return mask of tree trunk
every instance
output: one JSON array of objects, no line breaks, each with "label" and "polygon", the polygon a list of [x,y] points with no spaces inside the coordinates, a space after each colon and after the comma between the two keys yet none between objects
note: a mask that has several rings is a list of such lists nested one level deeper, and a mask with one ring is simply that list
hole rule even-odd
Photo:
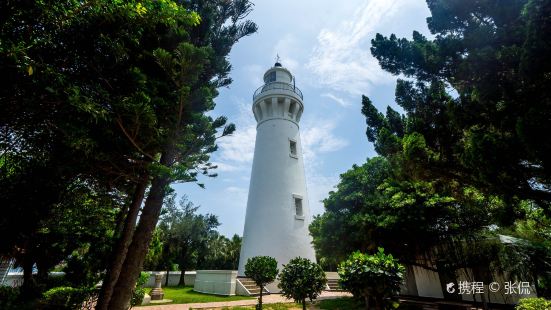
[{"label": "tree trunk", "polygon": [[178,285],[181,286],[185,286],[185,265],[180,268],[181,272],[181,273]]},{"label": "tree trunk", "polygon": [[365,305],[365,309],[368,310],[369,310],[369,297],[367,294],[365,297],[364,295]]},{"label": "tree trunk", "polygon": [[48,281],[49,273],[49,268],[37,262],[36,264],[37,266],[37,272],[35,281],[39,284],[44,284]]},{"label": "tree trunk", "polygon": [[122,268],[122,266],[127,254],[128,248],[132,240],[140,207],[142,203],[148,183],[148,175],[145,175],[141,181],[136,186],[130,207],[129,207],[122,233],[119,238],[116,245],[116,249],[112,258],[103,282],[101,290],[98,299],[96,310],[107,310],[111,298]]},{"label": "tree trunk", "polygon": [[262,301],[263,291],[263,287],[261,284],[260,288],[260,292],[259,299],[260,310],[262,309]]},{"label": "tree trunk", "polygon": [[165,286],[166,287],[168,287],[169,283],[169,279],[170,271],[167,267],[166,273]]},{"label": "tree trunk", "polygon": [[376,296],[375,299],[375,308],[378,310],[382,310],[382,306],[383,302],[382,298],[380,296]]},{"label": "tree trunk", "polygon": [[32,273],[34,264],[28,252],[24,253],[22,268],[23,266],[23,282],[21,290],[24,297],[25,296],[32,296],[34,293],[35,285]]},{"label": "tree trunk", "polygon": [[306,310],[306,303],[305,299],[302,299],[302,306],[303,310]]},{"label": "tree trunk", "polygon": [[186,260],[188,248],[189,247],[185,246],[180,254],[179,267],[181,273],[178,285],[181,286],[185,286],[185,276],[186,264]]},{"label": "tree trunk", "polygon": [[[166,193],[166,187],[170,185],[171,179],[168,175],[162,175],[154,177],[148,196],[146,200],[141,214],[139,223],[134,233],[131,244],[128,248],[126,258],[123,264],[110,301],[108,310],[126,310],[129,306],[133,290],[135,286],[145,258],[155,227],[157,223]],[[160,163],[169,168],[174,159],[174,149],[169,149],[162,155]]]}]

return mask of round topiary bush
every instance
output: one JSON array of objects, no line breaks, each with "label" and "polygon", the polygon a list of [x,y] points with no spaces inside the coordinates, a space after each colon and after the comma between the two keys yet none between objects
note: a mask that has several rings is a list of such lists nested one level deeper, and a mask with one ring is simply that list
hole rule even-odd
[{"label": "round topiary bush", "polygon": [[273,257],[265,256],[256,256],[248,259],[245,265],[245,275],[253,280],[260,288],[260,292],[259,301],[257,309],[262,309],[262,298],[264,287],[265,285],[274,281],[278,273],[277,265],[277,261]]},{"label": "round topiary bush", "polygon": [[398,301],[394,297],[398,293],[403,280],[405,269],[391,254],[386,255],[383,248],[379,248],[377,253],[370,255],[359,252],[355,252],[346,260],[340,263],[338,270],[341,286],[352,293],[356,298],[361,298],[365,301],[366,309],[369,309],[369,304],[371,299],[375,299],[375,307],[378,309],[394,308],[398,306]]},{"label": "round topiary bush", "polygon": [[81,309],[84,303],[93,293],[95,289],[89,288],[58,287],[55,287],[43,293],[44,309],[69,310],[77,309]]},{"label": "round topiary bush", "polygon": [[321,267],[321,266],[305,258],[293,258],[288,264],[285,265],[279,277],[280,282],[278,287],[282,289],[282,293],[285,297],[294,299],[296,303],[301,303],[304,310],[306,309],[306,297],[311,301],[316,298],[326,286],[327,281],[325,273]]}]

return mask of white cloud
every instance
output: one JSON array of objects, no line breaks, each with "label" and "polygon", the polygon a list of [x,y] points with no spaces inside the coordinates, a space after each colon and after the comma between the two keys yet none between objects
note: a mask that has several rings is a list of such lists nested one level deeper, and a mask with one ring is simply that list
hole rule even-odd
[{"label": "white cloud", "polygon": [[231,193],[242,195],[247,195],[247,189],[242,188],[234,186],[230,186],[226,188],[225,187],[225,191]]},{"label": "white cloud", "polygon": [[375,30],[378,25],[395,14],[397,10],[405,5],[409,1],[397,0],[372,0],[357,8],[350,21],[341,23],[336,29],[322,29],[318,35],[318,45],[314,48],[312,56],[307,66],[317,78],[317,82],[336,90],[344,91],[355,95],[368,92],[371,86],[376,83],[389,82],[395,80],[380,68],[377,61],[369,52],[370,45],[369,41],[374,35]]},{"label": "white cloud", "polygon": [[229,169],[225,171],[233,171],[242,169],[248,167],[253,158],[256,134],[256,124],[252,112],[245,103],[239,101],[238,106],[240,111],[239,115],[235,121],[236,125],[236,130],[231,136],[223,137],[218,141],[219,151],[216,156],[216,162],[224,168]]},{"label": "white cloud", "polygon": [[347,140],[334,135],[336,125],[335,121],[317,119],[315,123],[317,125],[309,126],[313,123],[307,124],[303,127],[301,135],[303,150],[303,156],[304,160],[310,209],[312,215],[323,213],[324,209],[321,201],[326,198],[328,194],[338,182],[338,176],[328,176],[320,173],[322,167],[325,165],[323,161],[324,154],[340,150],[349,144]]},{"label": "white cloud", "polygon": [[275,60],[276,56],[279,55],[281,64],[288,69],[296,75],[298,70],[300,69],[300,62],[292,55],[301,55],[302,42],[299,41],[293,34],[287,33],[276,43],[273,49],[273,59]]},{"label": "white cloud", "polygon": [[331,99],[335,101],[338,104],[343,107],[347,107],[351,104],[344,99],[339,97],[331,93],[324,93],[320,95],[323,97],[326,97]]},{"label": "white cloud", "polygon": [[316,120],[315,125],[305,124],[302,130],[301,135],[305,165],[312,165],[317,163],[318,157],[319,154],[337,151],[346,146],[348,142],[341,138],[337,137],[333,134],[336,124],[334,121],[326,120]]},{"label": "white cloud", "polygon": [[325,176],[317,174],[309,174],[314,171],[309,171],[310,173],[307,172],[307,187],[310,207],[311,215],[316,215],[325,212],[322,201],[328,197],[328,193],[338,184],[339,178],[336,176]]},{"label": "white cloud", "polygon": [[254,87],[258,87],[262,86],[263,82],[263,75],[265,71],[268,68],[265,68],[257,64],[253,64],[251,65],[247,65],[242,68],[245,72],[245,76],[249,77],[249,81],[253,88],[252,88],[254,91]]}]

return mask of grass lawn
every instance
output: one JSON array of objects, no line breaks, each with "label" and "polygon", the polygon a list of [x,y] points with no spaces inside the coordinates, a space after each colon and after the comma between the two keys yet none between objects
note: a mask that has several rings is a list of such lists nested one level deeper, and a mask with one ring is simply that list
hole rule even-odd
[{"label": "grass lawn", "polygon": [[[193,290],[193,286],[180,286],[178,287],[167,287],[163,288],[164,294],[164,298],[173,300],[173,304],[201,303],[210,302],[232,301],[239,300],[253,299],[252,297],[242,296],[227,296],[213,295],[195,292]],[[148,289],[147,293],[151,292]]]},{"label": "grass lawn", "polygon": [[[263,304],[263,309],[266,310],[285,310],[298,309],[302,310],[302,306],[298,304],[292,303],[278,303],[274,304]],[[233,307],[225,307],[219,309],[223,310],[254,310],[256,306],[237,306]]]},{"label": "grass lawn", "polygon": [[[337,298],[339,299],[324,300],[317,303],[313,305],[311,303],[307,303],[307,309],[312,310],[352,310],[359,309],[363,310],[365,308],[351,298]],[[302,305],[294,303],[278,303],[276,304],[264,304],[262,309],[269,310],[302,310]],[[227,310],[253,310],[256,308],[253,306],[237,306],[235,307],[216,308],[216,309]]]},{"label": "grass lawn", "polygon": [[[307,310],[364,310],[365,306],[360,302],[349,297],[345,297],[341,298],[324,300],[317,302],[313,305],[309,303],[307,305]],[[302,310],[301,304],[289,303],[279,304],[264,304],[262,309],[269,310]],[[215,308],[222,310],[253,310],[256,308],[254,306],[248,307],[240,306],[242,307],[235,307]],[[397,310],[420,310],[419,306],[413,306],[406,304],[401,304]]]},{"label": "grass lawn", "polygon": [[360,303],[352,298],[348,297],[332,299],[327,300],[323,300],[319,302],[319,308],[325,310],[346,310],[365,309],[365,307]]}]

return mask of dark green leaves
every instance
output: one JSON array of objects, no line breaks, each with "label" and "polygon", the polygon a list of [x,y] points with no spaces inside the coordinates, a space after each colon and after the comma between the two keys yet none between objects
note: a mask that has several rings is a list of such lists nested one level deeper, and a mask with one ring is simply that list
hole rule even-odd
[{"label": "dark green leaves", "polygon": [[245,276],[249,277],[255,281],[258,286],[262,287],[269,283],[274,281],[278,273],[277,265],[277,261],[273,257],[265,256],[256,256],[248,259],[245,265]]},{"label": "dark green leaves", "polygon": [[282,295],[304,305],[306,298],[312,300],[318,297],[325,288],[327,281],[325,273],[319,265],[305,258],[296,257],[298,258],[291,259],[288,264],[285,265],[279,276],[279,282],[278,286],[282,291]]}]

